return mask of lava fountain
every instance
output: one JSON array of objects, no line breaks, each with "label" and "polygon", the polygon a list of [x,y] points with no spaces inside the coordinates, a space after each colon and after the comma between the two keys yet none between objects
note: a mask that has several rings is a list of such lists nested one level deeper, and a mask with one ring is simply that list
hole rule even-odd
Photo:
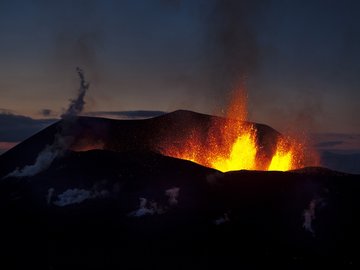
[{"label": "lava fountain", "polygon": [[234,93],[226,113],[226,118],[215,118],[211,121],[210,125],[205,133],[201,129],[194,127],[190,133],[179,139],[181,143],[175,144],[167,144],[161,147],[160,152],[165,155],[192,161],[199,164],[219,170],[223,172],[237,170],[259,170],[286,171],[299,168],[304,167],[304,145],[293,138],[285,137],[279,134],[269,149],[265,150],[259,139],[260,136],[256,125],[247,121],[247,102],[246,93],[243,89]]}]

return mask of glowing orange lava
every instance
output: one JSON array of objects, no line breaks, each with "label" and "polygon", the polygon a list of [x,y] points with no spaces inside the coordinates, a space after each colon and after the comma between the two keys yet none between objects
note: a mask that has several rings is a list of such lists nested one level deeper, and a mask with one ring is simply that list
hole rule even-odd
[{"label": "glowing orange lava", "polygon": [[190,134],[180,139],[177,145],[168,145],[162,148],[161,152],[165,155],[192,161],[199,164],[219,170],[223,172],[237,170],[259,170],[286,171],[303,167],[303,152],[302,145],[293,139],[283,137],[279,134],[270,143],[266,142],[261,142],[259,133],[256,125],[245,121],[247,120],[246,93],[243,89],[236,92],[227,111],[226,119],[214,118],[204,136],[204,131],[199,128],[194,127]]},{"label": "glowing orange lava", "polygon": [[214,159],[210,161],[211,167],[215,168],[221,171],[228,171],[237,170],[241,169],[252,170],[256,169],[256,160],[257,148],[255,139],[256,133],[251,129],[237,135],[235,142],[230,145],[231,148],[228,155],[217,155]]},{"label": "glowing orange lava", "polygon": [[295,141],[291,143],[283,138],[280,138],[277,143],[276,150],[274,154],[271,159],[270,165],[268,167],[268,171],[287,171],[293,169],[300,168],[302,164],[301,160],[302,152],[301,145]]}]

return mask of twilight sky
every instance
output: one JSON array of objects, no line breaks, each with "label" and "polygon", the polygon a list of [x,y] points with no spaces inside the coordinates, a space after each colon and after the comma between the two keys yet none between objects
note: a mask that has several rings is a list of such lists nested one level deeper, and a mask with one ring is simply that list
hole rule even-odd
[{"label": "twilight sky", "polygon": [[[75,68],[82,67],[91,85],[87,98],[86,111],[91,112],[114,112],[136,110],[172,111],[178,109],[188,109],[200,112],[218,114],[224,109],[230,92],[241,82],[245,82],[249,97],[250,120],[267,124],[281,131],[297,125],[315,132],[360,133],[360,1],[302,0],[279,1],[171,0],[88,1],[0,0],[0,120],[7,124],[0,131],[14,124],[35,122],[41,127],[59,116],[68,103],[69,99],[75,96],[79,83]],[[4,139],[0,137],[0,141],[16,141]],[[35,119],[42,119],[39,124]]]}]

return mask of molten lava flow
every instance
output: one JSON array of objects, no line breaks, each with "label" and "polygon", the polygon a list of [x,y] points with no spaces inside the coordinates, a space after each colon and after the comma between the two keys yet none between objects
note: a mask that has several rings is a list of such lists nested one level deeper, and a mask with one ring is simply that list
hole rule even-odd
[{"label": "molten lava flow", "polygon": [[301,144],[292,139],[285,138],[278,134],[276,138],[272,141],[271,147],[266,147],[261,142],[256,125],[246,122],[247,116],[246,93],[243,89],[235,93],[226,114],[226,119],[213,118],[204,136],[204,129],[194,127],[191,132],[178,139],[176,144],[169,143],[160,151],[165,155],[192,161],[199,164],[219,170],[223,172],[242,169],[251,170],[260,170],[283,171],[299,168],[303,166],[303,150]]}]

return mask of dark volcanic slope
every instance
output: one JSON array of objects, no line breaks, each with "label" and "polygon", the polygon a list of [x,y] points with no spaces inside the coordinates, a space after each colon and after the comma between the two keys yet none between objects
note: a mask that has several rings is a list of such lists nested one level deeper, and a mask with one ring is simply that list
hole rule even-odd
[{"label": "dark volcanic slope", "polygon": [[[160,143],[181,144],[181,135],[187,135],[194,127],[206,133],[213,121],[225,121],[222,119],[186,111],[179,111],[148,120],[120,121],[99,118],[79,117],[72,130],[74,141],[72,149],[79,150],[95,148],[106,149],[76,152],[69,151],[55,159],[49,168],[32,177],[0,179],[1,246],[0,269],[224,269],[284,267],[291,269],[337,267],[341,269],[359,266],[358,246],[360,222],[359,176],[335,172],[320,168],[310,168],[289,172],[272,172],[240,171],[223,174],[217,171],[183,160],[163,156],[157,153]],[[52,144],[61,122],[47,128],[0,156],[0,177],[19,167],[34,163],[37,155],[48,144]],[[279,133],[267,126],[257,124],[259,143],[270,152]]]},{"label": "dark volcanic slope", "polygon": [[[183,143],[181,139],[187,137],[195,128],[201,133],[206,134],[211,124],[215,121],[224,122],[224,118],[216,117],[189,111],[185,111],[181,110],[154,118],[143,120],[116,120],[100,118],[84,117],[79,117],[74,125],[71,135],[75,137],[73,149],[78,150],[87,150],[100,148],[119,152],[128,151],[140,151],[142,150],[158,152],[165,142],[168,145],[175,145]],[[7,152],[0,156],[0,178],[18,167],[22,167],[34,163],[37,156],[47,145],[52,143],[55,135],[58,131],[62,121],[60,121],[45,129],[26,140]],[[280,134],[268,126],[260,124],[254,124],[258,131],[258,141],[262,146],[262,151],[266,154],[272,153],[276,140]]]},{"label": "dark volcanic slope", "polygon": [[[166,157],[150,152],[114,152],[102,150],[95,150],[86,152],[70,152],[53,163],[49,169],[33,177],[20,179],[10,178],[0,182],[1,245],[6,249],[1,253],[0,266],[9,262],[12,269],[68,269],[72,267],[79,269],[170,269],[232,269],[277,266],[292,269],[336,267],[340,269],[358,266],[359,260],[358,256],[360,203],[358,193],[360,186],[359,177],[316,168],[292,172],[268,172],[242,171],[223,174],[187,161]],[[305,211],[313,208],[312,233],[303,227]],[[165,191],[175,188],[180,189],[175,202],[170,200]],[[159,211],[139,217],[133,216],[154,209],[155,202]],[[139,198],[147,198],[147,203],[139,210]],[[53,192],[51,199],[46,198],[52,188]],[[64,193],[74,201],[63,199]],[[77,200],[82,196],[88,197],[84,200]]]}]

